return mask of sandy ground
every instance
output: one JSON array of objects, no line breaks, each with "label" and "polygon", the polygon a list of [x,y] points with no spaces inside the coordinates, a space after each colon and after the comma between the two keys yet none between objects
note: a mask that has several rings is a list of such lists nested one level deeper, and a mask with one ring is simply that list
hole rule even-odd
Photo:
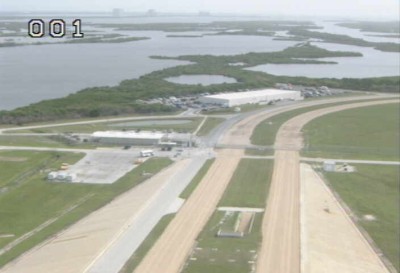
[{"label": "sandy ground", "polygon": [[[301,272],[300,257],[300,188],[299,150],[302,148],[303,142],[301,131],[302,127],[307,123],[313,119],[323,115],[347,109],[365,106],[397,102],[392,100],[357,103],[333,107],[329,107],[305,113],[291,119],[283,124],[278,131],[275,143],[275,161],[270,192],[268,198],[267,206],[262,225],[263,240],[257,262],[257,273],[296,273]],[[345,233],[355,228],[349,222],[347,228],[343,229],[341,226],[337,226],[329,233],[324,235],[334,238],[337,238],[339,234]],[[305,247],[306,252],[301,255],[307,258],[307,253],[311,248]],[[335,260],[334,253],[331,253],[333,262]],[[316,252],[324,250],[316,248]],[[315,271],[318,272],[331,272],[329,271]],[[354,234],[348,234],[349,238]],[[365,249],[369,245],[364,245]],[[376,261],[376,256],[372,255]],[[334,265],[332,269],[337,269]]]},{"label": "sandy ground", "polygon": [[85,272],[90,265],[107,249],[118,236],[125,229],[136,213],[140,212],[154,193],[164,185],[166,176],[172,176],[189,163],[187,159],[174,164],[150,179],[122,195],[106,206],[98,210],[69,228],[26,253],[0,270],[1,273],[42,273],[46,272],[69,273],[74,273]]},{"label": "sandy ground", "polygon": [[216,161],[214,162],[205,176],[167,228],[136,269],[134,273],[166,273],[179,272],[195,244],[195,240],[214,211],[232,176],[241,158],[242,151],[221,150],[218,154]]},{"label": "sandy ground", "polygon": [[380,273],[389,272],[367,242],[326,185],[322,180],[313,170],[309,165],[301,164],[302,202],[302,206],[301,210],[302,216],[302,244],[303,248],[302,267],[302,272],[313,273],[334,273],[338,272],[345,273]]},{"label": "sandy ground", "polygon": [[300,272],[300,236],[299,213],[299,181],[299,155],[297,151],[277,151],[275,154],[275,161],[270,192],[262,225],[263,239],[257,262],[257,272],[291,273]]}]

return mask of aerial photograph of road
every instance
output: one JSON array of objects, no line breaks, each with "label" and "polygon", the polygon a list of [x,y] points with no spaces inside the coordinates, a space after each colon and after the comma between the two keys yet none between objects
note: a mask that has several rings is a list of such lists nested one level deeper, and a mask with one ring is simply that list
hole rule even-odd
[{"label": "aerial photograph of road", "polygon": [[0,273],[400,273],[400,4],[398,0],[333,1],[303,0],[264,1],[210,0],[86,1],[0,0]]}]

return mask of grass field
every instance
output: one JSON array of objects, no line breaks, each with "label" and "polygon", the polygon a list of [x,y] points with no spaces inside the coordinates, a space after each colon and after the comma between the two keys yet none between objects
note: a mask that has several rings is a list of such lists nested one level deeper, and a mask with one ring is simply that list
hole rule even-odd
[{"label": "grass field", "polygon": [[0,135],[0,146],[19,146],[40,147],[44,147],[61,148],[68,147],[67,145],[54,139],[44,136],[14,136]]},{"label": "grass field", "polygon": [[213,163],[214,163],[215,159],[211,159],[207,160],[199,171],[182,193],[181,192],[180,198],[185,199],[189,198],[191,194],[196,188],[206,174]]},{"label": "grass field", "polygon": [[312,121],[304,127],[304,132],[306,148],[302,153],[307,156],[334,158],[345,158],[395,160],[399,161],[400,153],[400,125],[399,121],[400,113],[400,105],[396,103],[391,104],[357,108],[326,115]]},{"label": "grass field", "polygon": [[[399,206],[400,200],[400,195],[399,191],[400,183],[400,170],[398,166],[376,166],[356,165],[357,173],[324,173],[330,184],[343,200],[352,210],[359,219],[359,224],[364,227],[378,246],[384,253],[399,271],[400,267],[399,256],[400,258],[400,248],[399,244],[400,238],[400,210]],[[363,215],[372,215],[376,217],[376,221],[368,221],[363,219]]]},{"label": "grass field", "polygon": [[133,271],[139,264],[153,245],[161,235],[165,229],[175,216],[175,214],[170,214],[163,217],[153,229],[139,247],[129,259],[124,266],[118,273],[132,273]]},{"label": "grass field", "polygon": [[251,137],[251,143],[255,145],[269,146],[274,144],[277,132],[282,124],[292,118],[298,115],[311,111],[327,107],[341,105],[349,103],[353,103],[365,101],[364,99],[359,101],[355,101],[335,103],[330,103],[322,105],[318,105],[314,106],[297,109],[285,112],[272,117],[265,120],[258,125],[256,127]]},{"label": "grass field", "polygon": [[264,208],[266,204],[266,198],[271,178],[273,166],[273,161],[262,159],[242,159],[239,164],[230,182],[230,183],[221,200],[219,206],[247,207]]},{"label": "grass field", "polygon": [[223,122],[226,120],[222,118],[210,117],[208,117],[204,124],[203,125],[200,129],[197,134],[199,136],[204,136],[208,135],[211,131]]},{"label": "grass field", "polygon": [[[53,217],[56,221],[30,237],[7,252],[0,256],[0,267],[52,235],[113,200],[117,196],[144,181],[147,177],[142,176],[142,172],[157,173],[172,162],[168,159],[151,159],[138,167],[113,184],[109,185],[101,185],[58,183],[50,183],[45,180],[46,173],[42,170],[59,167],[61,162],[67,162],[72,163],[82,156],[62,153],[55,154],[50,152],[39,153],[35,152],[24,152],[19,156],[27,158],[27,162],[21,162],[21,166],[18,166],[18,162],[14,162],[12,170],[6,170],[9,166],[9,162],[0,160],[0,173],[7,173],[8,181],[0,183],[3,185],[7,184],[7,190],[0,193],[0,234],[13,234],[15,237],[0,238],[0,248],[37,227]],[[15,174],[21,171],[31,170],[28,176],[14,181]],[[64,213],[84,199],[87,198],[83,203],[71,211]],[[13,152],[13,156],[17,156],[19,152]],[[28,161],[32,163],[27,166]]]},{"label": "grass field", "polygon": [[[69,132],[78,133],[91,133],[96,131],[115,130],[123,130],[121,129],[132,130],[138,129],[147,130],[171,130],[178,131],[191,132],[195,130],[198,126],[202,120],[201,118],[185,118],[183,119],[192,121],[187,123],[181,124],[152,124],[152,121],[162,121],[163,119],[158,120],[155,116],[154,120],[137,120],[127,121],[111,122],[91,123],[93,124],[75,125],[59,126],[42,128],[27,130],[19,130],[14,133],[63,133]],[[143,122],[149,124],[137,125],[131,125],[132,122]],[[176,119],[172,118],[167,120],[175,121],[184,120],[182,119]],[[14,132],[11,129],[10,132]]]},{"label": "grass field", "polygon": [[[238,212],[229,214],[225,212],[217,211],[212,216],[198,238],[196,247],[188,260],[182,273],[202,273],[206,272],[221,273],[251,273],[261,241],[261,229],[262,213],[256,213],[251,232],[240,238],[224,238],[216,237],[217,232],[221,229],[228,231],[232,230],[238,216]],[[224,195],[221,200],[219,206],[264,207],[268,195],[273,161],[254,159],[242,159]]]},{"label": "grass field", "polygon": [[[47,166],[52,166],[55,162],[59,162],[61,161],[67,163],[73,163],[83,157],[83,154],[74,154],[72,153],[68,154],[66,153],[62,154],[55,152],[38,152],[30,151],[32,152],[22,151],[0,151],[0,189],[4,187],[9,188],[15,186],[14,184],[25,176],[29,176],[31,173],[35,173],[39,169],[41,169]],[[0,197],[2,195],[0,192]],[[56,157],[60,156],[60,158]]]},{"label": "grass field", "polygon": [[332,103],[321,105],[312,106],[298,109],[290,111],[274,116],[263,121],[258,125],[256,126],[250,139],[252,144],[256,145],[267,146],[273,145],[275,141],[276,135],[281,125],[290,119],[301,114],[311,111],[327,107],[335,106],[340,105],[365,101],[361,96],[360,100],[352,101],[348,102]]}]

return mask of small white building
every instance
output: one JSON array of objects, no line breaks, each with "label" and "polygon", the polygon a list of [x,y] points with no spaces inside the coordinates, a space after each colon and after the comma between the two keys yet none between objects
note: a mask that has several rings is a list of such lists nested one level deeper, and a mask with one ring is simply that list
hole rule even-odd
[{"label": "small white building", "polygon": [[286,100],[302,100],[303,98],[300,91],[283,90],[273,89],[263,89],[263,90],[240,92],[226,93],[221,94],[204,96],[199,98],[199,102],[206,104],[211,104],[230,107],[246,104],[251,104],[268,103],[273,101]]},{"label": "small white building", "polygon": [[327,161],[324,161],[323,164],[323,170],[327,172],[335,172],[336,170],[336,162],[334,161],[330,161],[331,160]]}]

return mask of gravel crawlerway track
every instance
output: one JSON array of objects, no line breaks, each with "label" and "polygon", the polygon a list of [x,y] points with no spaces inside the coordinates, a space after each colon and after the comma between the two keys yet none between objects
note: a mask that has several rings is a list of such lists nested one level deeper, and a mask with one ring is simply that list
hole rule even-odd
[{"label": "gravel crawlerway track", "polygon": [[166,273],[179,272],[190,252],[194,244],[197,237],[214,211],[230,180],[239,162],[243,152],[239,150],[223,150],[218,153],[217,158],[205,176],[192,194],[158,240],[139,265],[134,272],[137,273]]},{"label": "gravel crawlerway track", "polygon": [[[398,102],[398,100],[385,100],[383,101],[376,101],[357,103],[325,108],[305,113],[295,117],[284,123],[279,130],[275,142],[275,161],[271,187],[268,198],[267,206],[263,221],[262,227],[263,239],[257,262],[257,273],[298,273],[301,271],[300,250],[300,172],[299,151],[302,147],[303,143],[301,132],[302,127],[311,120],[323,115],[348,109],[366,106]],[[346,232],[350,229],[337,229],[333,232]],[[334,233],[328,236],[336,237]],[[377,272],[386,272],[383,270]]]}]

